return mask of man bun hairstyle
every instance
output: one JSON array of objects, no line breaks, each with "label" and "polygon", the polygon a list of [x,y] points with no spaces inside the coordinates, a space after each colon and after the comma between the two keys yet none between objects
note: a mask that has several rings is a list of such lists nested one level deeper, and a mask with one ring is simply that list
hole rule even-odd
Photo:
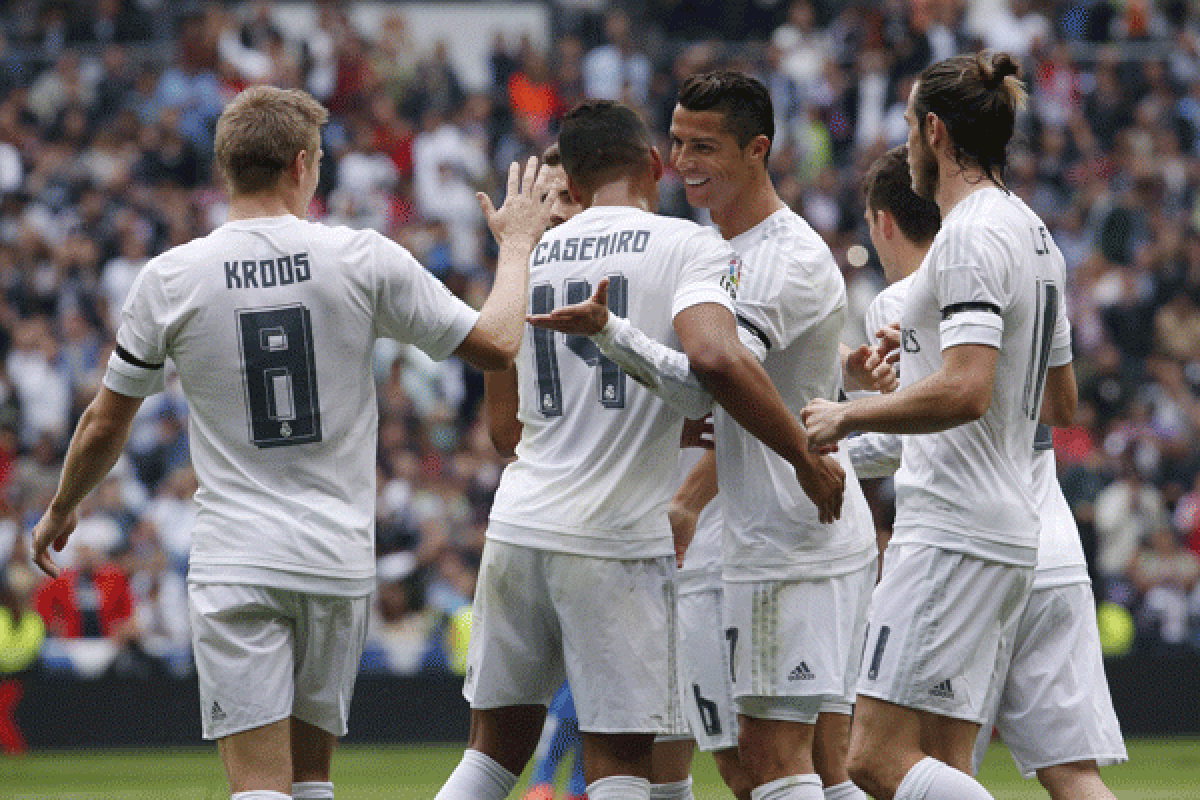
[{"label": "man bun hairstyle", "polygon": [[562,165],[570,180],[579,185],[593,190],[619,177],[628,176],[651,163],[652,145],[648,131],[642,119],[629,106],[606,100],[594,100],[578,104],[564,116],[560,128],[558,144]]},{"label": "man bun hairstyle", "polygon": [[983,51],[979,53],[956,56],[932,64],[920,73],[913,108],[920,131],[924,134],[927,113],[936,114],[946,127],[951,139],[952,152],[960,166],[977,166],[992,180],[999,183],[1006,163],[1007,146],[1013,134],[1017,112],[1026,108],[1027,92],[1020,78],[1020,67],[1008,53]]},{"label": "man bun hairstyle", "polygon": [[297,89],[280,89],[268,86],[254,86],[239,93],[225,108],[217,121],[214,146],[218,166],[234,194],[251,194],[272,189],[303,149],[312,160],[320,147],[320,129],[328,120],[328,111],[308,93]]},{"label": "man bun hairstyle", "polygon": [[904,236],[914,243],[920,245],[928,244],[936,236],[941,224],[940,210],[934,202],[918,195],[913,191],[906,144],[891,149],[874,161],[868,169],[863,181],[863,188],[866,205],[871,212],[886,211],[890,213]]},{"label": "man bun hairstyle", "polygon": [[[744,73],[732,70],[718,70],[694,75],[686,79],[680,90],[678,105],[691,112],[716,111],[724,114],[726,129],[735,136],[739,146],[744,149],[760,134],[773,142],[775,131],[775,120],[770,93],[761,81]],[[770,150],[770,145],[764,159],[764,167]]]}]

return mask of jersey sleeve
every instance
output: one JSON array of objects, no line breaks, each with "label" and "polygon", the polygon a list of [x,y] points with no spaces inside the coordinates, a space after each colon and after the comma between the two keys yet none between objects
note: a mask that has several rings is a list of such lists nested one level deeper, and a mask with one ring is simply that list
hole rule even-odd
[{"label": "jersey sleeve", "polygon": [[902,452],[902,441],[899,434],[868,432],[847,438],[844,443],[847,449],[850,460],[857,476],[861,479],[889,477],[899,469]]},{"label": "jersey sleeve", "polygon": [[444,360],[456,350],[477,322],[479,314],[448,290],[437,278],[430,273],[404,248],[380,235],[372,233],[375,240],[376,274],[376,334],[414,345],[435,360]]},{"label": "jersey sleeve", "polygon": [[1011,293],[1008,283],[1012,258],[1010,246],[997,231],[981,225],[958,228],[943,244],[943,251],[932,263],[934,287],[941,314],[940,333],[942,350],[959,345],[980,344],[1000,349],[1004,330],[1004,312],[1011,306]]},{"label": "jersey sleeve", "polygon": [[109,359],[103,383],[110,390],[128,397],[146,397],[163,390],[165,385],[164,366],[167,355],[166,322],[169,310],[166,295],[160,278],[151,263],[140,272],[131,288],[124,306],[113,352]]},{"label": "jersey sleeve", "polygon": [[1065,302],[1059,302],[1057,308],[1057,314],[1048,365],[1052,367],[1059,367],[1067,365],[1073,361],[1071,328]]},{"label": "jersey sleeve", "polygon": [[737,280],[740,276],[740,261],[730,245],[715,232],[705,228],[700,228],[690,235],[683,244],[680,256],[681,261],[671,311],[673,317],[690,307],[704,303],[716,303],[734,311],[733,303],[736,293]]},{"label": "jersey sleeve", "polygon": [[[769,275],[755,275],[751,283],[753,287],[739,293],[737,304],[737,318],[744,342],[756,338],[760,346],[746,345],[763,359],[769,350],[785,348],[825,318],[841,290],[827,278],[839,273],[827,249],[816,250],[784,240],[775,252],[759,260],[756,269],[771,270]],[[824,265],[816,263],[827,259],[831,262]]]},{"label": "jersey sleeve", "polygon": [[624,318],[610,315],[609,322],[601,332],[591,337],[602,353],[623,368],[631,378],[689,419],[700,419],[712,411],[713,399],[691,370],[687,355],[650,338]]}]

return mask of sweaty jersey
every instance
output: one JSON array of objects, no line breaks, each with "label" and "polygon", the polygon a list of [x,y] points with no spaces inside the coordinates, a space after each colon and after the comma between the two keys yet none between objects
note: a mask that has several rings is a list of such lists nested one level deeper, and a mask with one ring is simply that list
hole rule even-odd
[{"label": "sweaty jersey", "polygon": [[1038,506],[1031,485],[1033,443],[1039,418],[1047,368],[1071,362],[1070,332],[1063,301],[1065,261],[1040,219],[1016,195],[990,186],[969,194],[947,215],[909,289],[902,314],[903,344],[899,370],[902,389],[940,370],[943,350],[960,345],[985,345],[999,350],[991,403],[981,419],[941,432],[903,437],[902,465],[895,478],[897,511],[893,541],[923,543],[1006,563],[1034,566],[1039,533]]},{"label": "sweaty jersey", "polygon": [[378,415],[371,355],[376,338],[383,336],[414,344],[435,359],[446,359],[472,330],[478,315],[433,278],[406,250],[377,233],[324,226],[289,216],[231,221],[210,234],[151,259],[137,277],[125,305],[104,385],[125,396],[143,397],[162,389],[163,360],[173,358],[189,405],[189,445],[199,484],[189,572],[190,581],[262,585],[318,593],[362,595],[374,590],[375,459]]},{"label": "sweaty jersey", "polygon": [[[1033,493],[1037,506],[1041,528],[1039,538],[1033,588],[1040,589],[1072,583],[1089,582],[1085,557],[1075,520],[1058,481],[1053,450],[1052,429],[1040,424],[1035,435],[1033,462]],[[874,477],[893,474],[899,461],[901,450],[901,437],[893,434],[870,434],[850,438],[845,444],[857,471]],[[867,310],[864,321],[866,331],[872,336],[879,328],[900,320],[907,291],[912,279],[911,275],[881,290]],[[859,466],[865,462],[865,473]]]},{"label": "sweaty jersey", "polygon": [[[676,485],[675,474],[683,417],[632,380],[589,339],[529,327],[517,359],[519,418],[524,425],[515,460],[505,469],[492,508],[488,537],[512,544],[581,555],[614,558],[649,558],[674,553],[665,509]],[[713,231],[684,220],[663,217],[626,206],[596,206],[547,232],[531,256],[530,311],[536,314],[589,299],[601,279],[609,279],[608,304],[613,314],[624,317],[653,340],[680,350],[671,321],[679,312],[700,303],[716,303],[731,310],[738,263],[730,246]]]},{"label": "sweaty jersey", "polygon": [[[844,281],[826,244],[801,217],[785,207],[730,242],[744,262],[737,307],[741,340],[758,355],[789,410],[797,417],[813,398],[836,399],[841,382],[840,338],[847,314]],[[836,456],[847,472],[842,517],[830,525],[821,523],[816,507],[800,487],[791,465],[742,428],[722,409],[714,410],[719,489],[725,521],[724,578],[731,581],[789,580],[832,576],[856,570],[875,556],[875,537],[869,509],[844,452]]]}]

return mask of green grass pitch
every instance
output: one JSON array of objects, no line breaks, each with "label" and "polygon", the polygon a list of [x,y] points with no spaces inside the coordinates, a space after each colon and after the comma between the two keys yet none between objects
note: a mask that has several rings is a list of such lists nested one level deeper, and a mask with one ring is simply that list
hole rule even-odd
[{"label": "green grass pitch", "polygon": [[[9,800],[226,800],[228,796],[215,748],[179,750],[77,751],[32,754],[18,757],[0,757],[0,799]],[[385,747],[346,746],[337,753],[334,775],[338,800],[431,800],[461,754],[461,746],[407,746]],[[1129,742],[1131,763],[1102,771],[1120,800],[1200,800],[1200,739],[1161,739]],[[980,777],[998,800],[1018,800],[1047,797],[1036,782],[1021,780],[1003,746],[993,746]],[[731,797],[722,787],[711,758],[701,755],[696,760],[696,798],[706,800]]]}]

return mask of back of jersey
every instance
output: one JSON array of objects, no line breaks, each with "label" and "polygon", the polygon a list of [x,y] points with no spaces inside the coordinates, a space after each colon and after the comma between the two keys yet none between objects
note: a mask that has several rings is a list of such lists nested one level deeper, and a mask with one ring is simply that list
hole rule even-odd
[{"label": "back of jersey", "polygon": [[130,291],[106,385],[126,395],[143,396],[157,389],[148,374],[167,357],[174,359],[188,403],[191,454],[200,485],[189,578],[196,581],[253,583],[313,592],[362,593],[374,589],[374,467],[378,418],[371,356],[375,339],[382,334],[418,345],[435,358],[446,358],[468,334],[478,316],[429,275],[406,251],[376,233],[323,226],[286,216],[230,222],[206,237],[164,253],[146,266]]},{"label": "back of jersey", "polygon": [[[524,427],[515,462],[506,467],[492,510],[489,538],[531,547],[612,558],[641,558],[668,555],[673,551],[664,508],[673,490],[682,418],[630,379],[586,338],[530,328],[518,356],[519,417]],[[733,251],[715,232],[686,221],[662,217],[626,206],[593,207],[546,234],[531,258],[531,313],[547,313],[557,307],[587,300],[602,279],[609,279],[609,308],[659,342],[680,349],[671,324],[675,315],[691,305],[713,301],[729,308],[736,267]]]}]

